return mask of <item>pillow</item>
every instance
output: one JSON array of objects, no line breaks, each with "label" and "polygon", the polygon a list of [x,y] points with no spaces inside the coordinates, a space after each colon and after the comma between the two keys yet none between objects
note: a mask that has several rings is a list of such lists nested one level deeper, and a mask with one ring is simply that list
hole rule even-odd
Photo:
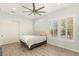
[{"label": "pillow", "polygon": [[41,32],[40,34],[41,36],[45,36],[48,35],[44,32]]},{"label": "pillow", "polygon": [[35,32],[34,35],[46,36],[48,34],[45,32]]}]

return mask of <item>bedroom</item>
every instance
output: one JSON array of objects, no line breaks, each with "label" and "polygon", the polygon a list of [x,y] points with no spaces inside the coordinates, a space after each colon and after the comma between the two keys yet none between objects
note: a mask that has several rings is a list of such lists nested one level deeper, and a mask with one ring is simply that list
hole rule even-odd
[{"label": "bedroom", "polygon": [[[79,22],[78,18],[79,20],[78,14],[79,16],[79,4],[71,3],[59,3],[61,4],[55,3],[0,3],[0,55],[7,56],[29,56],[27,55],[32,56],[32,55],[37,56],[65,56],[69,55],[67,56],[75,56],[73,55],[79,56],[79,34],[78,32],[79,28],[78,24]],[[33,49],[29,49],[27,48],[35,48]],[[36,12],[40,12],[39,11],[43,13],[38,13]],[[40,45],[42,46],[39,46]]]}]

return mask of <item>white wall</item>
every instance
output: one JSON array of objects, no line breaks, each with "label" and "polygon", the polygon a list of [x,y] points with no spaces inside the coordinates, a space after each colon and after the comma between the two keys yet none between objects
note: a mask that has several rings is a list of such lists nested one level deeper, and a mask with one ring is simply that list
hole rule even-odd
[{"label": "white wall", "polygon": [[48,35],[48,43],[54,45],[55,45],[68,49],[73,50],[77,52],[79,52],[79,32],[78,34],[79,30],[79,4],[74,4],[70,6],[56,11],[51,13],[52,14],[46,15],[48,16],[42,17],[42,18],[37,20],[35,23],[34,28],[35,26],[35,30],[40,32],[41,31],[45,31],[49,32],[50,27],[50,23],[54,21],[52,20],[59,20],[65,17],[65,18],[69,16],[73,16],[75,20],[75,38],[73,42],[64,40],[60,39],[62,38],[54,39]]},{"label": "white wall", "polygon": [[[29,19],[22,17],[21,16],[13,15],[6,12],[2,12],[2,11],[0,12],[0,21],[4,20],[4,21],[10,21],[18,24],[18,33],[17,33],[18,36],[22,34],[32,34],[32,21]],[[11,34],[8,34],[10,38],[10,39],[5,38],[5,41],[6,43],[4,43],[4,40],[0,38],[1,41],[3,41],[3,43],[1,44],[0,45],[7,44],[9,43],[17,42],[18,40],[15,39],[14,40]],[[7,26],[8,29],[10,30],[9,27],[12,28],[12,27],[11,27],[10,26],[8,27],[5,23],[4,25]],[[11,29],[12,32],[14,32],[14,29]],[[7,33],[7,30],[5,29],[6,34]],[[16,28],[16,27],[13,27],[13,28]],[[17,39],[19,39],[18,37]],[[10,32],[10,31],[9,31]],[[8,42],[7,42],[8,41]]]},{"label": "white wall", "polygon": [[18,41],[19,36],[18,35],[18,23],[14,22],[9,20],[10,21],[6,20],[0,20],[0,45],[1,45],[14,42]]},{"label": "white wall", "polygon": [[20,31],[19,29],[20,33],[19,32],[20,35],[25,34],[32,34],[33,31],[32,26],[32,21],[27,20],[25,21],[21,21],[20,24]]}]

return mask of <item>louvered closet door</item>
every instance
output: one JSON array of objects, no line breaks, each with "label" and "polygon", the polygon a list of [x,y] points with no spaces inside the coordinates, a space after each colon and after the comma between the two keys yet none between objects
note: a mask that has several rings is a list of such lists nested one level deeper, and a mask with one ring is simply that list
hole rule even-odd
[{"label": "louvered closet door", "polygon": [[16,22],[5,20],[1,21],[3,20],[0,20],[0,45],[11,43],[18,41],[18,23]]}]

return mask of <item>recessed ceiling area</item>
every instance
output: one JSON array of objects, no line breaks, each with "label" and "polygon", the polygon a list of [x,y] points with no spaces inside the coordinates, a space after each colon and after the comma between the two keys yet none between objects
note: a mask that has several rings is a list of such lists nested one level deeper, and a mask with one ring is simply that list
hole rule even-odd
[{"label": "recessed ceiling area", "polygon": [[[31,9],[33,9],[32,3],[0,3],[0,12],[6,12],[12,15],[20,16],[21,18],[21,16],[26,18],[29,19],[33,19],[41,17],[41,16],[37,15],[36,16],[30,15],[28,17],[29,12],[22,12],[24,11],[28,11],[28,9],[25,9],[22,7],[23,5]],[[41,10],[47,12],[42,14],[42,17],[43,16],[55,11],[64,7],[71,5],[71,4],[57,3],[35,3],[36,9],[37,9],[42,6],[46,7]]]}]

